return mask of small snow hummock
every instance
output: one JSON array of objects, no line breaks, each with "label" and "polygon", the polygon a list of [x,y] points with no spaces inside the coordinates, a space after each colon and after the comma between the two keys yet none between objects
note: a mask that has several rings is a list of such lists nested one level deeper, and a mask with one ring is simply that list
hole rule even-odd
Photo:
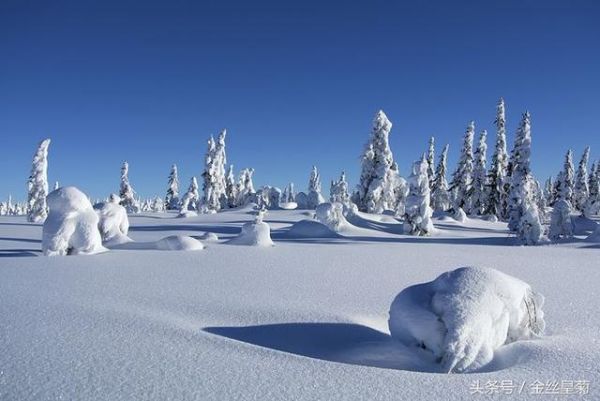
[{"label": "small snow hummock", "polygon": [[99,218],[98,226],[102,239],[103,243],[108,245],[119,244],[132,241],[127,235],[129,228],[129,223],[126,209],[118,203],[121,201],[119,196],[115,194],[111,194],[108,201],[93,205]]},{"label": "small snow hummock", "polygon": [[344,206],[342,203],[336,202],[331,203],[328,202],[319,204],[316,208],[316,219],[328,227],[335,232],[339,232],[345,228],[349,227],[349,224],[344,215]]},{"label": "small snow hummock", "polygon": [[45,256],[58,256],[81,254],[95,254],[107,250],[102,245],[102,239],[98,227],[99,219],[87,196],[75,187],[62,187],[50,193],[47,198],[47,202],[49,209],[49,213],[43,227],[42,249]]},{"label": "small snow hummock", "polygon": [[392,337],[406,345],[418,347],[428,350],[436,357],[445,372],[462,372],[475,370],[491,362],[496,349],[505,344],[520,340],[534,338],[542,334],[545,326],[543,310],[544,297],[533,291],[528,284],[518,279],[493,269],[472,267],[463,267],[443,274],[431,282],[411,286],[400,292],[393,302],[390,309],[389,326]]},{"label": "small snow hummock", "polygon": [[256,218],[254,222],[245,223],[242,227],[241,233],[227,242],[228,244],[239,245],[245,245],[265,247],[274,246],[273,242],[270,235],[270,226],[263,221],[265,210],[259,210]]},{"label": "small snow hummock", "polygon": [[199,241],[189,236],[179,235],[172,235],[174,236],[169,236],[156,241],[156,249],[160,250],[179,251],[189,251],[200,250],[204,249],[204,245]]},{"label": "small snow hummock", "polygon": [[210,242],[215,242],[219,240],[218,235],[212,232],[205,232],[204,234],[198,237],[199,239]]}]

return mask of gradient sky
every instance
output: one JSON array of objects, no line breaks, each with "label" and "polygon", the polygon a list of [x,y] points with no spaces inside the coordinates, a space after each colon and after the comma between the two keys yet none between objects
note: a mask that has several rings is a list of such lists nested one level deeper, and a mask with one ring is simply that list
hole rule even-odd
[{"label": "gradient sky", "polygon": [[24,199],[32,155],[40,139],[51,137],[49,181],[78,186],[93,197],[103,197],[118,190],[120,162],[129,160],[131,184],[142,197],[164,195],[170,164],[178,163],[183,190],[191,176],[201,174],[207,137],[228,128],[227,155],[236,168],[255,167],[255,187],[265,184],[281,186],[292,180],[299,189],[305,189],[312,164],[319,166],[326,195],[331,181],[344,168],[353,187],[357,180],[360,156],[375,112],[383,108],[394,125],[389,139],[402,174],[425,149],[429,135],[435,135],[439,145],[450,143],[450,172],[453,168],[467,121],[475,119],[477,134],[483,128],[490,130],[490,155],[495,137],[493,127],[497,98],[505,97],[510,145],[521,113],[527,108],[532,114],[533,170],[541,180],[560,169],[566,148],[573,148],[577,160],[587,143],[592,147],[592,160],[600,158],[599,106],[600,80],[600,6],[592,2],[493,2],[433,2],[367,1],[363,2],[279,1],[49,1],[1,0],[0,11],[0,195]]}]

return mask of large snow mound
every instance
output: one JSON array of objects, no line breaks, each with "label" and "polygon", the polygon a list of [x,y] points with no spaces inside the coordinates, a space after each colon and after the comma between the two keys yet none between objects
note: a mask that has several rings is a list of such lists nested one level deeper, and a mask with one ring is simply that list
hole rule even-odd
[{"label": "large snow mound", "polygon": [[443,370],[449,372],[460,372],[476,370],[490,362],[496,349],[505,344],[542,335],[545,325],[542,308],[545,297],[533,291],[529,285],[518,279],[493,269],[473,267],[464,267],[442,274],[433,281],[408,287],[398,294],[391,306],[389,314],[389,325],[391,336],[406,345],[420,347],[430,351],[440,363]]},{"label": "large snow mound", "polygon": [[341,236],[338,234],[323,223],[313,220],[302,220],[293,224],[287,231],[286,236],[290,238],[337,238]]},{"label": "large snow mound", "polygon": [[316,208],[316,219],[331,229],[332,231],[339,232],[349,227],[349,224],[344,215],[344,205],[338,202],[328,203],[320,203]]},{"label": "large snow mound", "polygon": [[204,245],[199,241],[189,236],[181,235],[172,235],[174,236],[169,236],[156,241],[156,249],[161,250],[176,250],[189,251],[200,250],[204,249]]},{"label": "large snow mound", "polygon": [[110,245],[119,244],[132,241],[127,235],[129,228],[129,222],[126,209],[119,204],[119,198],[114,194],[112,194],[108,202],[104,202],[94,205],[94,208],[99,218],[98,227],[104,244],[110,246]]},{"label": "large snow mound", "polygon": [[270,226],[264,222],[248,222],[243,225],[241,232],[238,236],[228,241],[229,244],[239,245],[262,246],[262,247],[275,246],[270,235]]},{"label": "large snow mound", "polygon": [[102,241],[98,226],[99,219],[86,195],[75,187],[62,187],[50,193],[47,198],[47,202],[49,209],[48,217],[43,225],[42,238],[42,250],[45,255],[49,256],[79,254],[92,254],[107,251],[102,245]]}]

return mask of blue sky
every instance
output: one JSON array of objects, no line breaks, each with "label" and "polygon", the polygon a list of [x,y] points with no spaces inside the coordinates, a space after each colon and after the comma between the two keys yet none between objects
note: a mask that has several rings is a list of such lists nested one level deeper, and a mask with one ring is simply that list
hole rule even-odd
[{"label": "blue sky", "polygon": [[224,128],[228,128],[228,159],[236,168],[255,167],[255,186],[266,184],[281,186],[292,180],[300,190],[306,187],[311,165],[319,166],[326,194],[329,181],[345,169],[353,186],[357,180],[360,156],[374,113],[382,108],[394,124],[390,139],[394,155],[403,174],[425,149],[429,135],[436,136],[438,144],[450,143],[450,172],[453,168],[467,121],[475,119],[477,132],[488,128],[492,148],[495,105],[500,95],[506,99],[510,142],[522,111],[532,112],[533,171],[541,180],[560,169],[566,148],[572,147],[578,159],[586,144],[592,146],[592,160],[600,159],[600,138],[598,124],[600,81],[600,7],[592,2],[509,2],[484,6],[482,2],[436,2],[194,1],[40,1],[2,0],[0,10],[0,198],[10,194],[23,200],[32,155],[39,140],[51,137],[49,180],[79,187],[96,198],[118,190],[120,164],[129,160],[132,185],[141,196],[164,195],[170,164],[178,163],[183,188],[191,176],[201,174],[206,138]]}]

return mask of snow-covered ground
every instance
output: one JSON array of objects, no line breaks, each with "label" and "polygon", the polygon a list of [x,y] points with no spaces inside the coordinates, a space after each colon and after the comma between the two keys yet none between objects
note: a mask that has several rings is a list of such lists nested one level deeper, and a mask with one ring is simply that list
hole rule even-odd
[{"label": "snow-covered ground", "polygon": [[[123,248],[92,256],[41,257],[42,227],[19,217],[0,217],[0,400],[120,400],[149,399],[248,400],[450,400],[487,399],[480,392],[496,391],[499,399],[600,399],[600,244],[578,240],[549,246],[518,246],[503,224],[471,219],[461,224],[449,218],[434,218],[436,233],[431,237],[402,236],[402,224],[391,217],[356,213],[348,219],[350,225],[334,235],[309,236],[310,226],[290,233],[286,232],[295,221],[311,218],[314,212],[289,210],[271,211],[265,216],[275,247],[234,246],[226,242],[240,233],[242,225],[255,219],[248,208],[183,219],[172,214],[146,214],[130,216],[129,237],[145,244],[172,235],[189,235],[202,240],[206,249],[187,251]],[[437,374],[430,357],[400,346],[388,334],[388,310],[397,293],[411,285],[431,281],[445,271],[472,265],[491,267],[524,281],[545,297],[546,335],[540,339],[520,341],[501,347],[490,364],[473,374]],[[206,231],[218,234],[218,242],[200,239]],[[574,392],[569,395],[551,395],[552,391]]]}]

